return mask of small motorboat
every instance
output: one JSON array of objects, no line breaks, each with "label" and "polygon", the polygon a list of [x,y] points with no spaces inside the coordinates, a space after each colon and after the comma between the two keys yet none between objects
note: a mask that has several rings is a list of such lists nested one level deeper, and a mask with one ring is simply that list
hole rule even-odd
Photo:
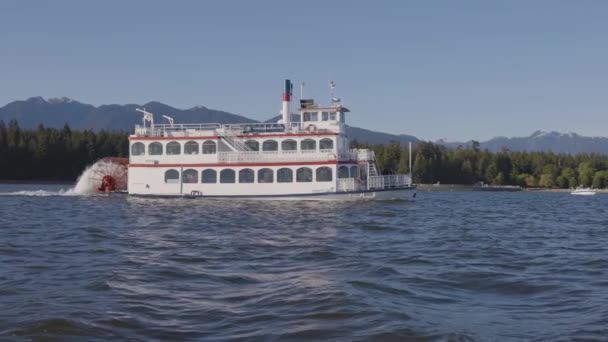
[{"label": "small motorboat", "polygon": [[596,193],[597,192],[590,188],[586,188],[578,187],[578,188],[574,190],[569,194],[576,195],[587,195],[585,196],[595,195]]}]

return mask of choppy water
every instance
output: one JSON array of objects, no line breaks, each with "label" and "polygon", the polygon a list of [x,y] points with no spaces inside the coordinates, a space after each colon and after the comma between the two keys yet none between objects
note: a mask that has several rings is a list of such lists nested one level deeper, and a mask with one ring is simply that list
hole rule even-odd
[{"label": "choppy water", "polygon": [[557,193],[497,193],[419,192],[415,202],[372,202],[364,203],[217,201],[194,199],[147,199],[118,196],[55,196],[60,187],[0,185],[0,340],[96,340],[100,341],[281,340],[437,340],[476,341],[608,339],[608,195],[580,197]]}]

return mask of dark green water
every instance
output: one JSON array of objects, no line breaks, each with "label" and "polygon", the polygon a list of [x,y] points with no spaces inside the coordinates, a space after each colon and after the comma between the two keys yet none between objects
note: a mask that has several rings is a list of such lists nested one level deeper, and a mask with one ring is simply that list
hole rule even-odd
[{"label": "dark green water", "polygon": [[114,341],[333,340],[389,340],[488,341],[608,339],[608,195],[581,197],[552,193],[419,192],[414,202],[331,203],[323,202],[217,201],[198,199],[147,199],[118,196],[59,196],[57,186],[0,185],[0,340]]}]

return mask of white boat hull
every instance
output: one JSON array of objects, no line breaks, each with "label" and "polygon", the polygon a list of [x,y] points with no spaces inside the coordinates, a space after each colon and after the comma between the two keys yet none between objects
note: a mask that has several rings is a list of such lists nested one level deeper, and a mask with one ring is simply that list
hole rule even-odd
[{"label": "white boat hull", "polygon": [[584,196],[591,196],[596,194],[596,192],[594,191],[581,191],[577,192],[571,192],[571,195]]},{"label": "white boat hull", "polygon": [[310,201],[358,201],[381,200],[408,200],[415,197],[415,186],[408,187],[351,192],[330,192],[302,194],[270,195],[241,195],[219,196],[215,195],[207,196],[203,194],[197,193],[186,195],[167,196],[151,195],[130,195],[141,197],[175,197],[199,199],[242,199],[265,200],[296,200],[301,201],[305,200]]}]

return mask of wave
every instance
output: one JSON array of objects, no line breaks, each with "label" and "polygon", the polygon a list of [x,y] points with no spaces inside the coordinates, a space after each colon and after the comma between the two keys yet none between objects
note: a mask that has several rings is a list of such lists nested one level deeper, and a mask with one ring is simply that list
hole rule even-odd
[{"label": "wave", "polygon": [[0,192],[0,196],[22,196],[39,197],[62,196],[76,196],[83,195],[76,192],[73,187],[68,189],[62,189],[58,191],[38,190],[28,190],[9,192]]}]

